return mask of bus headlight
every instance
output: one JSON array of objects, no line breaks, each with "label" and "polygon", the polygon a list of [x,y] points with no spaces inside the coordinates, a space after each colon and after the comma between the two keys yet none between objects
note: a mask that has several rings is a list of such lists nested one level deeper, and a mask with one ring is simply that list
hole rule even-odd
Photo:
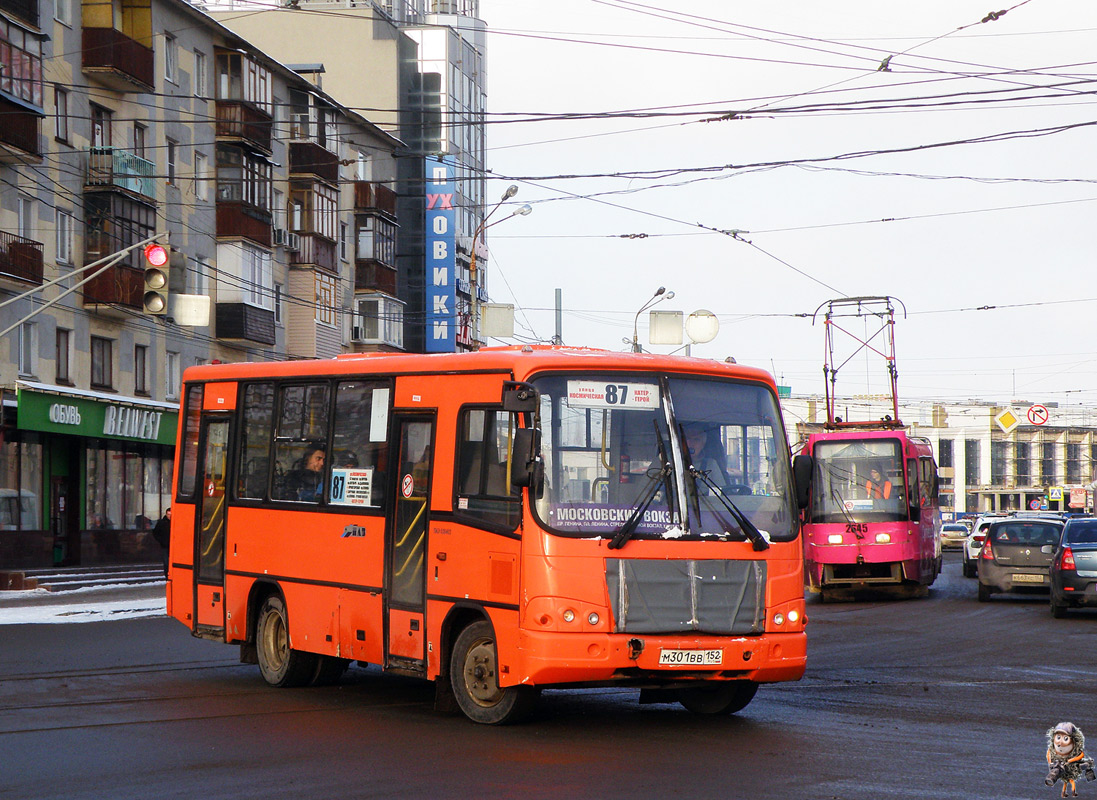
[{"label": "bus headlight", "polygon": [[592,626],[596,626],[599,624],[600,620],[599,614],[595,612],[591,612],[588,616],[587,621]]},{"label": "bus headlight", "polygon": [[888,533],[877,533],[875,537],[876,543],[882,544],[891,542],[891,535]]},{"label": "bus headlight", "polygon": [[794,624],[798,621],[799,617],[799,613],[794,609],[789,611],[787,616],[790,623]]},{"label": "bus headlight", "polygon": [[780,613],[776,613],[773,618],[774,624],[778,626],[783,625],[785,619],[784,615]]},{"label": "bus headlight", "polygon": [[570,623],[574,621],[576,616],[575,611],[571,609],[567,609],[562,612],[562,617],[565,622]]}]

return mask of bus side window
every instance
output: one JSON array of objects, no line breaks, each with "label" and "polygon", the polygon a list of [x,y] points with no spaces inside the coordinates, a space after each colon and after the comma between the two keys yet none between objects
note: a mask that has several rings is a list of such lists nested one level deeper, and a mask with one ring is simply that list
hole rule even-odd
[{"label": "bus side window", "polygon": [[243,396],[243,430],[240,439],[240,456],[238,465],[237,497],[250,499],[263,499],[266,495],[269,474],[271,437],[274,413],[274,386],[270,383],[246,385]]},{"label": "bus side window", "polygon": [[291,385],[281,387],[278,423],[275,439],[274,472],[272,499],[311,502],[322,500],[328,467],[326,458],[330,387],[325,384]]},{"label": "bus side window", "polygon": [[341,381],[336,388],[334,421],[332,427],[332,469],[350,470],[354,478],[353,485],[364,494],[368,485],[369,498],[347,494],[340,499],[332,498],[335,503],[361,506],[364,499],[366,507],[383,508],[387,506],[385,488],[388,448],[388,424],[391,390],[388,382],[375,380]]},{"label": "bus side window", "polygon": [[[507,484],[508,456],[514,432],[517,428],[518,415],[496,409],[464,408],[459,417],[457,467],[455,486],[459,499],[455,510],[460,516],[512,531],[516,528],[520,518],[520,488]],[[511,470],[519,468],[518,463],[512,463]]]}]

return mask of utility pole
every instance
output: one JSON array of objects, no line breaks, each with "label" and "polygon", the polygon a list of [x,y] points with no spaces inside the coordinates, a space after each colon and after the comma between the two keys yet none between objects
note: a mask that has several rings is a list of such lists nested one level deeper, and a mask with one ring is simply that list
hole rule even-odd
[{"label": "utility pole", "polygon": [[553,344],[558,345],[562,345],[562,288],[555,288],[555,334],[553,340]]}]

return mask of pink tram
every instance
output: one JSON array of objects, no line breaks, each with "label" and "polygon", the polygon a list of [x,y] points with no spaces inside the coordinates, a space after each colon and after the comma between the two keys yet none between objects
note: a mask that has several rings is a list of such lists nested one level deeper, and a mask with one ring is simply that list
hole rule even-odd
[{"label": "pink tram", "polygon": [[[924,596],[941,570],[940,523],[937,468],[929,440],[908,435],[898,415],[897,382],[893,337],[894,311],[888,296],[830,301],[826,316],[828,357],[826,365],[828,420],[822,431],[810,434],[801,452],[812,457],[814,465],[811,500],[804,512],[803,536],[808,590],[821,593],[824,601],[849,597],[858,590],[882,589],[901,596]],[[841,316],[875,317],[882,322],[877,335],[859,342],[885,359],[891,382],[892,414],[875,421],[847,422],[834,416],[834,385],[836,374],[833,333]],[[884,345],[873,345],[873,339],[883,334]]]}]

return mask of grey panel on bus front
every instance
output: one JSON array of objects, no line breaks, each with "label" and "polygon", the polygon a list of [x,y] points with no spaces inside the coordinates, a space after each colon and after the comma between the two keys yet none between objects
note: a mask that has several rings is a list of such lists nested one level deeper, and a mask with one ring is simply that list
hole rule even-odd
[{"label": "grey panel on bus front", "polygon": [[765,608],[766,561],[606,559],[606,579],[617,632],[650,634],[699,632],[726,635],[760,634],[764,631]]}]

